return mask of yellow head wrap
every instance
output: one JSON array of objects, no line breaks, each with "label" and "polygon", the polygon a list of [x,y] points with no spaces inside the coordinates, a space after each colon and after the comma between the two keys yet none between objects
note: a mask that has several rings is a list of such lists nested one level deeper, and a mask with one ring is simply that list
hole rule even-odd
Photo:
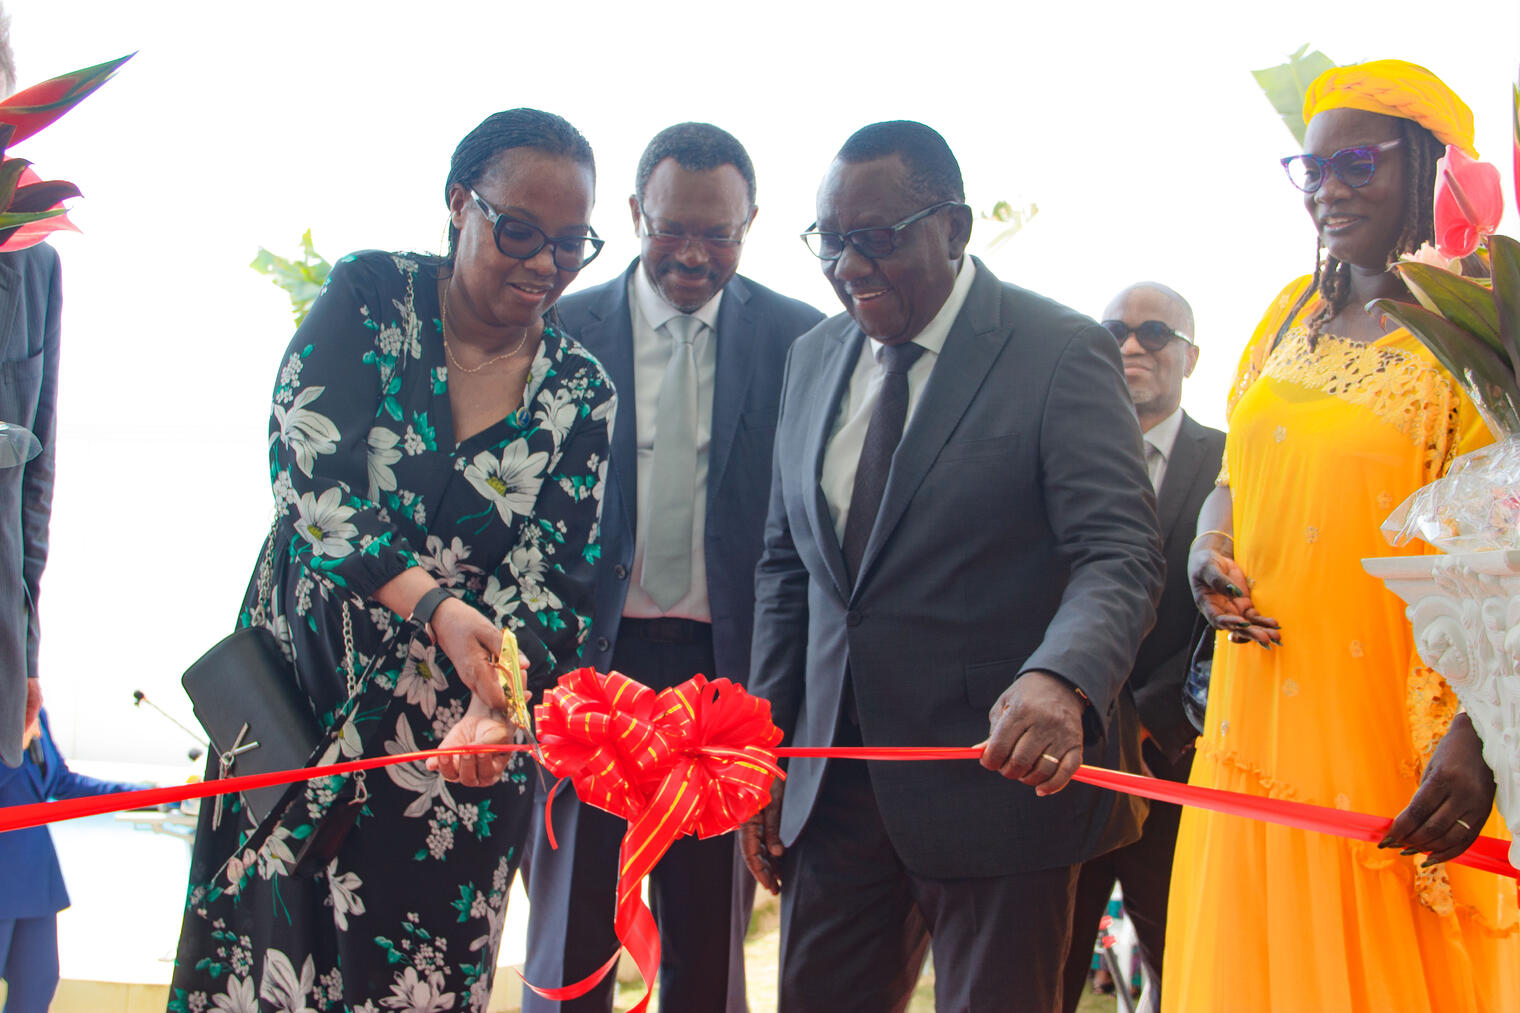
[{"label": "yellow head wrap", "polygon": [[1473,117],[1470,108],[1441,80],[1425,68],[1401,60],[1382,60],[1328,70],[1315,79],[1306,92],[1302,116],[1306,124],[1319,112],[1339,108],[1351,108],[1411,120],[1425,127],[1442,143],[1453,145],[1475,158]]}]

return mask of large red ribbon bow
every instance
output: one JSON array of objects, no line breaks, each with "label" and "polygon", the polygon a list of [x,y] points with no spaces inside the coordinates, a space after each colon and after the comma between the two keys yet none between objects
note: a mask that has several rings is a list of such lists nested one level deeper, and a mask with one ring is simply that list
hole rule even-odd
[{"label": "large red ribbon bow", "polygon": [[[776,764],[774,747],[783,736],[771,721],[769,701],[748,695],[742,687],[724,678],[710,682],[701,675],[659,693],[617,672],[603,675],[584,667],[562,678],[535,709],[538,740],[544,765],[556,776],[571,779],[581,801],[627,819],[629,825],[620,848],[615,924],[616,936],[633,957],[645,981],[645,995],[630,1013],[645,1011],[660,959],[659,933],[641,894],[641,882],[677,838],[693,833],[705,839],[735,829],[769,803],[771,778],[784,776]],[[556,988],[529,987],[548,999],[567,1000],[585,994],[616,967],[617,952],[600,968],[582,981]]]}]

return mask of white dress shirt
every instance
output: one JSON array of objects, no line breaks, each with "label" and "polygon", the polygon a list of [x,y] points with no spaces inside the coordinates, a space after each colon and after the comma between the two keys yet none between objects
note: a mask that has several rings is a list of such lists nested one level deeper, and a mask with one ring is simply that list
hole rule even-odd
[{"label": "white dress shirt", "polygon": [[658,396],[675,341],[660,327],[682,312],[666,301],[648,278],[642,261],[633,273],[629,286],[634,360],[634,392],[621,392],[621,398],[634,402],[637,452],[637,521],[630,584],[622,615],[637,618],[679,617],[705,622],[711,622],[704,555],[705,513],[712,419],[712,400],[716,368],[716,325],[722,290],[692,315],[706,324],[693,339],[698,385],[696,432],[697,446],[692,533],[692,572],[689,592],[667,611],[660,608],[637,581],[642,572],[649,528],[649,489],[654,450]]},{"label": "white dress shirt", "polygon": [[[821,474],[821,483],[838,539],[842,545],[858,462],[871,417],[879,398],[884,376],[880,361],[881,342],[868,338],[863,344],[846,392],[842,398],[825,451]],[[903,433],[908,432],[923,389],[934,367],[947,336],[966,299],[976,268],[969,257],[963,257],[952,290],[937,314],[912,341],[925,349],[907,373],[908,411]]]},{"label": "white dress shirt", "polygon": [[1153,486],[1153,490],[1159,494],[1180,427],[1183,413],[1180,406],[1173,412],[1142,435],[1146,446],[1147,470]]}]

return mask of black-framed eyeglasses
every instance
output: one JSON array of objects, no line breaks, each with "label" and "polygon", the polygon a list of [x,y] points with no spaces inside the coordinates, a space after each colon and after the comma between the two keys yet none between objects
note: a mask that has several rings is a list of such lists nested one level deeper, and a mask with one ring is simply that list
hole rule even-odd
[{"label": "black-framed eyeglasses", "polygon": [[1317,192],[1325,180],[1327,166],[1347,187],[1360,188],[1371,182],[1375,171],[1378,155],[1400,144],[1401,140],[1396,138],[1379,144],[1344,148],[1325,158],[1308,153],[1284,157],[1280,160],[1290,180],[1298,189],[1310,194]]},{"label": "black-framed eyeglasses", "polygon": [[909,226],[945,208],[966,206],[962,202],[946,200],[927,207],[890,226],[857,229],[842,233],[819,230],[814,223],[800,236],[811,253],[823,261],[835,261],[842,257],[846,243],[868,259],[883,259],[895,252],[898,233]]},{"label": "black-framed eyeglasses", "polygon": [[1132,327],[1121,320],[1109,319],[1100,323],[1108,331],[1120,345],[1124,344],[1129,334],[1133,333],[1143,349],[1150,352],[1159,352],[1173,340],[1178,340],[1190,345],[1194,344],[1192,339],[1159,320],[1149,320]]},{"label": "black-framed eyeglasses", "polygon": [[587,225],[587,236],[572,236],[552,239],[540,228],[497,211],[471,189],[470,196],[493,227],[494,244],[503,255],[524,261],[535,256],[547,245],[551,247],[553,261],[559,270],[577,272],[596,258],[605,242]]},{"label": "black-framed eyeglasses", "polygon": [[658,227],[639,200],[639,210],[644,229],[644,239],[663,252],[676,252],[682,250],[690,243],[700,244],[711,253],[724,253],[736,251],[746,239],[748,223],[741,224],[737,229],[730,229],[723,233],[700,235],[694,235]]}]

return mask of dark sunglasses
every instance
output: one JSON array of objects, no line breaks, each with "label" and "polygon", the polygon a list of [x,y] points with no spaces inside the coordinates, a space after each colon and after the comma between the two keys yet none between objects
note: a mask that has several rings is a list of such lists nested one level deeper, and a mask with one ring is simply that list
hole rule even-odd
[{"label": "dark sunglasses", "polygon": [[929,206],[890,226],[857,229],[844,233],[816,230],[816,221],[801,237],[812,254],[824,261],[837,261],[843,254],[846,243],[865,257],[874,260],[884,259],[895,251],[898,233],[909,226],[945,208],[966,206],[960,202],[948,200]]},{"label": "dark sunglasses", "polygon": [[1189,345],[1193,344],[1191,339],[1160,321],[1148,320],[1132,328],[1121,320],[1111,319],[1100,322],[1121,346],[1132,332],[1143,349],[1150,352],[1157,352],[1163,349],[1173,340],[1179,340]]},{"label": "dark sunglasses", "polygon": [[578,271],[595,259],[605,242],[587,225],[588,235],[551,239],[538,227],[498,212],[474,191],[470,189],[470,196],[493,227],[494,243],[503,255],[524,261],[535,256],[547,245],[552,248],[552,259],[558,269],[570,272]]},{"label": "dark sunglasses", "polygon": [[1370,183],[1374,175],[1378,155],[1400,144],[1399,138],[1375,145],[1344,148],[1325,158],[1308,153],[1284,157],[1280,161],[1293,184],[1305,193],[1313,194],[1319,190],[1325,179],[1327,166],[1347,187],[1360,188]]}]

